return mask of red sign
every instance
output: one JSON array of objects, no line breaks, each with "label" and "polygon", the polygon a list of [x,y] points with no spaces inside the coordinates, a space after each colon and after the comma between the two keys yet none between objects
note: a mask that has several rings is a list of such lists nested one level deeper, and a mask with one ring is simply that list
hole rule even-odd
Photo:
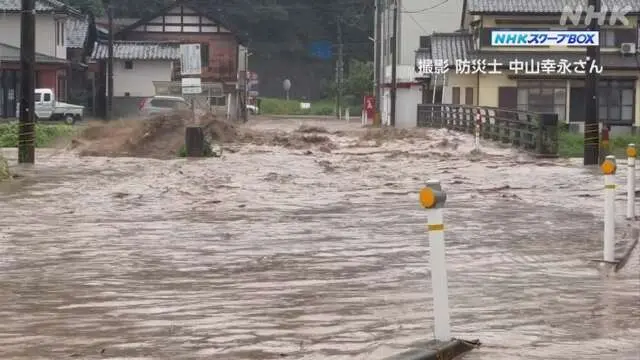
[{"label": "red sign", "polygon": [[373,119],[375,116],[375,97],[371,96],[365,96],[364,98],[364,102],[363,106],[367,116],[367,119]]}]

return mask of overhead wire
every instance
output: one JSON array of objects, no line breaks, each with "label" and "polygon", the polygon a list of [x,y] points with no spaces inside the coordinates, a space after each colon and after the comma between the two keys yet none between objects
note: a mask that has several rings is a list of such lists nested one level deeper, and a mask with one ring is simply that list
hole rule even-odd
[{"label": "overhead wire", "polygon": [[418,10],[414,10],[410,11],[406,10],[400,11],[403,13],[413,14],[420,13],[435,9],[436,8],[443,5],[449,1],[450,0],[443,0],[429,7]]}]

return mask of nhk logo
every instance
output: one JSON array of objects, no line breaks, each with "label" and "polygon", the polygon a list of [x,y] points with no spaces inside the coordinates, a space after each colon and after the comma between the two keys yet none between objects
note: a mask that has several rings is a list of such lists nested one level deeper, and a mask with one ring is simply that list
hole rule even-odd
[{"label": "nhk logo", "polygon": [[491,36],[491,45],[494,46],[599,46],[599,33],[596,31],[492,31]]},{"label": "nhk logo", "polygon": [[[629,26],[629,19],[625,16],[632,11],[631,6],[620,7],[616,6],[609,10],[606,6],[602,6],[601,11],[596,12],[594,6],[590,5],[585,11],[582,6],[578,6],[574,9],[569,6],[565,6],[562,12],[560,20],[560,25],[567,25],[568,21],[571,21],[571,24],[576,26],[583,25],[589,25],[593,19],[597,19],[598,25],[605,25],[606,19],[609,18],[609,25],[614,26],[618,24],[618,22],[625,26]],[[584,14],[584,23],[581,24],[582,14]]]}]

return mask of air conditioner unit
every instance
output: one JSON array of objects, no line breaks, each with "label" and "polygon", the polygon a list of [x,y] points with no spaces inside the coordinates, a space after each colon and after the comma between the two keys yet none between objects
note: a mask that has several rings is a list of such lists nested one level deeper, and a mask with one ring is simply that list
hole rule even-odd
[{"label": "air conditioner unit", "polygon": [[635,54],[636,52],[636,44],[632,43],[622,43],[620,46],[620,52],[623,54]]}]

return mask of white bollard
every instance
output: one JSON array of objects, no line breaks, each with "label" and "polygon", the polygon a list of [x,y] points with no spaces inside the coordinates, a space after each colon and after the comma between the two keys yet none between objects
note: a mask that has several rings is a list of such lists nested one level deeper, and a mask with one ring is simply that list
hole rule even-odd
[{"label": "white bollard", "polygon": [[346,122],[349,123],[350,121],[350,117],[349,108],[346,108],[345,113]]},{"label": "white bollard", "polygon": [[443,212],[446,199],[446,194],[441,188],[440,182],[436,180],[427,181],[426,187],[420,191],[420,201],[423,207],[428,209],[427,217],[428,219],[428,233],[430,249],[430,258],[432,285],[434,324],[434,329],[435,339],[439,341],[451,341],[450,318],[448,296],[448,286],[446,268],[446,255],[444,237]]},{"label": "white bollard", "polygon": [[637,150],[635,144],[629,144],[626,151],[628,157],[628,161],[627,165],[628,169],[627,182],[627,219],[635,219],[635,179],[636,175],[635,173],[635,169],[637,154]]},{"label": "white bollard", "polygon": [[475,130],[475,148],[476,152],[480,151],[480,131],[481,119],[481,115],[478,113],[476,117]]},{"label": "white bollard", "polygon": [[605,262],[614,263],[615,261],[615,202],[616,190],[615,175],[617,166],[616,163],[615,156],[609,155],[600,167],[604,175],[605,189],[604,226],[604,242],[603,257]]}]

